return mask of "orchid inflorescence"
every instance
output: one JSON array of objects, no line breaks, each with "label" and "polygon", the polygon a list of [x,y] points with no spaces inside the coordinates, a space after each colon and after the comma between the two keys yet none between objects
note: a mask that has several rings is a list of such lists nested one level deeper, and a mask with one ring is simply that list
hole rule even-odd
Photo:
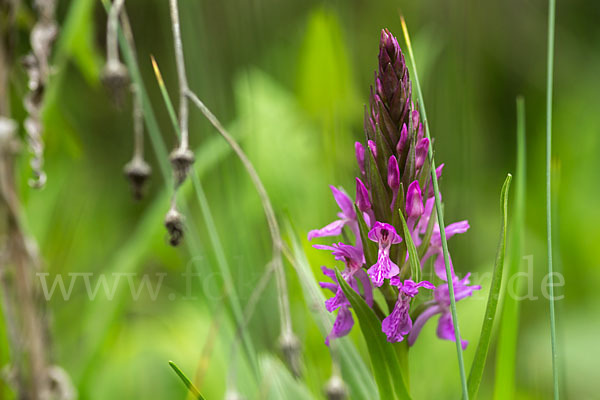
[{"label": "orchid inflorescence", "polygon": [[[425,323],[435,315],[440,314],[437,330],[438,338],[455,341],[455,334],[450,309],[450,299],[447,274],[442,249],[442,240],[434,209],[435,198],[431,178],[430,146],[418,107],[412,102],[409,72],[397,39],[385,28],[381,33],[378,70],[375,77],[375,86],[371,88],[369,106],[365,108],[364,127],[367,143],[355,142],[355,150],[359,173],[356,179],[356,193],[354,202],[341,188],[331,187],[334,198],[341,210],[337,220],[320,229],[309,232],[308,239],[341,235],[348,243],[353,236],[354,244],[339,242],[328,245],[313,245],[317,249],[331,250],[335,259],[346,264],[341,276],[375,311],[382,321],[381,328],[389,342],[400,342],[407,338],[409,345],[413,345]],[[325,340],[328,346],[331,339],[348,335],[354,323],[349,302],[337,281],[335,270],[322,266],[322,272],[334,282],[319,282],[322,288],[331,290],[335,295],[325,301],[326,310],[338,313],[332,330]],[[410,241],[416,248],[421,269],[432,258],[434,272],[442,282],[436,286],[430,282],[420,278],[421,271],[412,269],[409,260]],[[469,285],[469,273],[460,280],[455,274],[449,257],[452,283],[456,301],[472,295],[480,286]],[[445,226],[446,238],[468,231],[469,225],[467,220]],[[373,289],[380,289],[390,311],[387,316],[373,297]],[[433,291],[433,298],[417,305],[416,296],[425,289]],[[434,171],[440,178],[444,164]],[[403,236],[405,225],[411,238]],[[462,339],[462,348],[468,343]]]}]

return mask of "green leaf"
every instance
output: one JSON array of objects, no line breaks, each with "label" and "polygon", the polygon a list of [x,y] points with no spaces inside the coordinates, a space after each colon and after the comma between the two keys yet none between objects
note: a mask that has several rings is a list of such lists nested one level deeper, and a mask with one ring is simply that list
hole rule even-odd
[{"label": "green leaf", "polygon": [[[505,296],[501,306],[502,312],[496,354],[496,360],[494,394],[495,399],[513,398],[515,393],[515,376],[517,343],[520,309],[520,303],[515,297]],[[523,233],[525,226],[526,180],[526,147],[525,116],[525,101],[520,95],[517,99],[517,158],[515,180],[515,187],[513,219],[510,237],[509,258],[507,277],[516,276],[520,269],[523,244]],[[517,286],[516,293],[521,293],[521,289]]]},{"label": "green leaf", "polygon": [[179,377],[187,388],[193,394],[196,399],[200,400],[204,400],[204,398],[199,391],[189,379],[173,361],[169,361],[169,364],[171,367]]},{"label": "green leaf", "polygon": [[416,248],[411,236],[408,226],[401,210],[399,210],[399,214],[401,221],[403,229],[404,235],[404,241],[406,245],[408,251],[411,270],[411,275],[416,283],[421,281],[421,268],[419,256]]},{"label": "green leaf", "polygon": [[488,353],[496,312],[499,297],[502,285],[503,270],[505,253],[507,221],[508,193],[512,177],[509,173],[502,187],[500,201],[502,213],[501,233],[499,241],[493,275],[487,305],[483,322],[479,341],[467,383],[469,396],[475,398],[477,394],[481,381]]},{"label": "green leaf", "polygon": [[355,292],[343,278],[336,268],[336,278],[346,297],[351,304],[359,321],[360,328],[367,345],[370,358],[375,379],[379,389],[380,398],[385,400],[398,399],[410,399],[409,395],[402,376],[402,372],[399,361],[392,345],[386,341],[385,335],[381,329],[381,322],[377,317],[373,310],[369,307],[359,294]]}]

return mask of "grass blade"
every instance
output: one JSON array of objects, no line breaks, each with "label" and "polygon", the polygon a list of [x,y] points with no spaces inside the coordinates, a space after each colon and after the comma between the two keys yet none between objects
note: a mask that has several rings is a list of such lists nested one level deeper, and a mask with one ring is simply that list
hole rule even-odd
[{"label": "grass blade", "polygon": [[182,381],[184,384],[193,395],[195,399],[200,400],[204,400],[204,398],[199,391],[189,379],[173,361],[169,361],[170,366],[179,377]]},{"label": "grass blade", "polygon": [[501,191],[500,203],[502,212],[502,216],[501,231],[491,285],[487,304],[478,345],[470,372],[468,382],[468,391],[469,397],[476,398],[481,381],[486,361],[492,334],[498,301],[502,285],[503,270],[504,264],[506,242],[508,193],[513,175],[508,174]]},{"label": "grass blade", "polygon": [[555,21],[555,0],[549,0],[548,21],[547,60],[547,76],[546,119],[546,213],[547,235],[548,273],[549,301],[552,361],[554,398],[559,399],[558,367],[556,337],[555,307],[554,302],[554,282],[552,236],[552,182],[551,175],[552,139],[552,105],[553,83],[554,45]]},{"label": "grass blade", "polygon": [[[501,323],[498,335],[498,343],[496,353],[496,367],[494,391],[494,399],[502,399],[513,398],[515,393],[515,376],[518,329],[519,325],[520,303],[515,296],[505,296],[501,306],[502,314],[500,319]],[[512,231],[510,238],[509,262],[507,274],[508,279],[516,275],[520,269],[523,244],[523,234],[525,226],[526,178],[525,104],[523,97],[519,96],[517,100],[517,161],[516,168]],[[519,296],[521,292],[520,287],[516,281],[514,291],[514,295]]]},{"label": "grass blade", "polygon": [[409,395],[402,376],[402,372],[398,358],[391,344],[387,342],[384,334],[381,329],[381,322],[373,311],[362,298],[342,277],[336,268],[336,278],[346,297],[351,304],[359,321],[360,328],[369,350],[368,352],[371,359],[373,373],[379,389],[380,398],[383,400],[402,399],[410,399]]},{"label": "grass blade", "polygon": [[[429,147],[428,156],[431,166],[431,174],[435,199],[435,206],[437,213],[439,227],[445,227],[440,194],[433,152],[433,148],[423,96],[418,77],[416,64],[407,27],[403,16],[401,16],[401,24],[412,67],[413,80],[416,90],[420,107],[420,111],[425,127],[425,134],[429,141]],[[455,339],[461,384],[463,395],[463,399],[468,400],[468,390],[461,343],[461,339],[457,314],[455,297],[453,284],[448,284],[449,294],[451,305],[451,312],[455,333]],[[452,283],[452,277],[450,268],[449,255],[446,236],[445,229],[440,229],[440,233],[444,259],[446,270],[447,281]]]}]

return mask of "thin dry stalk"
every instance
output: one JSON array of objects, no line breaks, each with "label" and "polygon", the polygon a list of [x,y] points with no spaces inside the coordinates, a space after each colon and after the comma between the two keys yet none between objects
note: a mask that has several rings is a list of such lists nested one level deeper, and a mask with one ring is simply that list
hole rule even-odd
[{"label": "thin dry stalk", "polygon": [[55,20],[55,0],[38,0],[34,3],[38,13],[38,19],[30,34],[31,52],[22,60],[29,77],[29,92],[24,99],[24,106],[28,114],[24,122],[29,148],[32,155],[30,162],[33,174],[33,178],[29,180],[29,186],[36,188],[41,188],[46,184],[47,176],[43,169],[44,160],[43,155],[44,151],[42,115],[42,109],[45,92],[50,75],[50,58],[52,47],[58,32],[58,26]]},{"label": "thin dry stalk", "polygon": [[225,129],[215,116],[189,88],[185,69],[183,48],[182,44],[177,0],[170,0],[171,16],[178,76],[180,97],[180,119],[181,141],[178,151],[188,151],[188,98],[196,105],[232,148],[244,166],[254,185],[261,201],[267,221],[273,244],[272,258],[271,263],[274,269],[277,285],[281,329],[280,346],[293,372],[297,375],[299,374],[299,345],[298,340],[293,333],[289,308],[289,301],[285,276],[282,259],[282,252],[283,242],[273,208],[267,193],[254,167],[244,152],[235,140]]},{"label": "thin dry stalk", "polygon": [[[21,210],[15,182],[15,157],[21,147],[17,135],[17,125],[10,117],[9,100],[9,72],[12,66],[12,52],[6,48],[4,38],[9,36],[14,23],[13,19],[0,32],[0,109],[0,285],[2,292],[2,303],[9,339],[11,364],[6,370],[7,376],[13,385],[19,399],[74,399],[75,392],[68,376],[61,368],[49,365],[49,340],[43,306],[40,302],[34,276],[39,269],[40,263],[35,241],[26,235],[21,222]],[[56,27],[53,19],[55,2],[38,0],[36,6],[40,17],[31,34],[33,52],[27,57],[30,61],[30,90],[24,102],[29,113],[25,121],[29,144],[43,149],[41,142],[41,111],[43,96],[49,73],[48,57],[52,40],[56,33]],[[33,165],[39,168],[34,186],[44,183],[41,161],[34,158]],[[19,1],[12,1],[11,5],[16,8]]]}]

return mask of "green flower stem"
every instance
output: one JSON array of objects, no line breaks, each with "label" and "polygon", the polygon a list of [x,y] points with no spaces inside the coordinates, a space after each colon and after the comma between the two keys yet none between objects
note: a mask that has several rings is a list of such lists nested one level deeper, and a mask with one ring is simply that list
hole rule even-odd
[{"label": "green flower stem", "polygon": [[440,233],[447,278],[451,308],[452,320],[454,325],[457,354],[463,397],[465,400],[469,398],[468,393],[461,341],[453,284],[450,267],[449,255],[443,215],[443,211],[436,172],[436,167],[433,154],[433,149],[423,96],[418,77],[416,64],[407,27],[403,16],[401,16],[402,29],[407,46],[412,68],[413,79],[416,89],[420,106],[420,110],[425,126],[425,134],[429,141],[429,148],[428,155],[431,166],[431,174],[435,199],[435,203],[440,229]]}]

